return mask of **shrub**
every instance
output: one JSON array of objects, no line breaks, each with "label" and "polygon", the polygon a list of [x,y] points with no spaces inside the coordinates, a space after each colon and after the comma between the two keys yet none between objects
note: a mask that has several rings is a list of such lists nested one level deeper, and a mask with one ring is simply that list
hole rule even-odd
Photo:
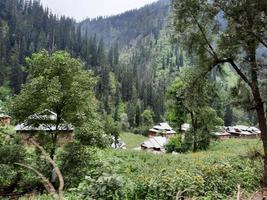
[{"label": "shrub", "polygon": [[79,190],[83,199],[96,199],[100,200],[125,199],[124,197],[123,188],[126,183],[124,181],[122,176],[116,174],[102,173],[98,178],[87,176],[83,182],[79,185]]},{"label": "shrub", "polygon": [[181,152],[182,150],[182,144],[181,137],[180,135],[176,135],[175,137],[170,138],[168,142],[165,146],[165,148],[168,153],[177,152]]},{"label": "shrub", "polygon": [[65,186],[66,188],[77,187],[81,181],[86,176],[87,172],[93,168],[97,168],[98,164],[96,159],[94,155],[97,151],[91,148],[80,144],[76,142],[74,142],[69,144],[65,147],[63,152],[59,155],[59,160],[61,161],[60,168],[63,174],[63,175],[65,182]]},{"label": "shrub", "polygon": [[132,130],[135,134],[144,135],[142,136],[147,136],[148,134],[148,132],[151,127],[147,126],[141,126],[137,128],[135,128]]}]

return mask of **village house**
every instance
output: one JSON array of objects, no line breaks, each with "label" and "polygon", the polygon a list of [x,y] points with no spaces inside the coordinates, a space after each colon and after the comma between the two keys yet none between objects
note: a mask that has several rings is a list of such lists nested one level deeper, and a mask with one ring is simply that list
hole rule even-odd
[{"label": "village house", "polygon": [[0,126],[3,126],[10,125],[11,119],[11,117],[7,115],[3,114],[0,114]]},{"label": "village house", "polygon": [[261,133],[259,129],[255,127],[244,126],[242,125],[236,125],[238,126],[229,127],[225,127],[225,131],[230,134],[231,134],[232,137],[239,137],[254,138],[260,136],[260,132]]},{"label": "village house", "polygon": [[251,127],[242,125],[236,125],[238,126],[233,126],[223,127],[218,131],[217,132],[213,132],[214,138],[219,139],[237,138],[243,137],[244,138],[254,138],[259,137],[261,132],[260,131],[259,129],[255,127]]},{"label": "village house", "polygon": [[165,151],[165,146],[167,143],[167,138],[165,137],[159,136],[155,136],[157,137],[152,137],[148,139],[149,140],[143,142],[141,145],[141,149],[146,151],[150,151],[156,153],[162,153],[160,152],[164,153]]},{"label": "village house", "polygon": [[222,140],[231,138],[232,135],[226,131],[221,131],[223,132],[215,132],[213,133],[216,140],[217,139]]},{"label": "village house", "polygon": [[16,132],[21,135],[19,136],[24,140],[30,136],[34,136],[35,134],[40,133],[42,132],[47,134],[52,133],[58,132],[59,133],[58,138],[59,144],[65,144],[72,140],[73,138],[73,134],[74,128],[71,124],[67,124],[64,120],[56,127],[57,114],[49,110],[44,110],[43,112],[36,114],[33,115],[29,117],[22,124],[18,124],[15,128]]},{"label": "village house", "polygon": [[176,133],[169,125],[169,124],[165,122],[166,123],[161,123],[155,126],[151,129],[149,129],[148,137],[149,135],[149,137],[162,136],[169,138],[175,135]]}]

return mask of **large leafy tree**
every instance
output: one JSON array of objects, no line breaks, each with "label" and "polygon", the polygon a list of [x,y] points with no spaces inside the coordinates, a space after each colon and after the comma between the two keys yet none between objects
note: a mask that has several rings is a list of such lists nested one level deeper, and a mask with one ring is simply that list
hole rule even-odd
[{"label": "large leafy tree", "polygon": [[94,112],[93,107],[95,107],[94,103],[93,88],[95,84],[95,79],[92,73],[83,69],[83,65],[82,62],[71,57],[68,53],[60,51],[54,53],[50,55],[47,51],[42,51],[39,53],[33,54],[32,57],[26,59],[27,63],[25,70],[28,75],[27,83],[23,87],[21,93],[13,98],[9,106],[11,114],[13,115],[18,122],[22,122],[30,116],[36,113],[39,113],[46,109],[50,110],[56,113],[56,120],[48,122],[56,127],[56,131],[52,133],[49,137],[51,136],[52,146],[50,150],[50,156],[53,158],[56,148],[59,131],[58,131],[61,123],[70,123],[76,127],[81,133],[81,127],[85,127],[86,122],[89,116],[93,116],[92,112]]},{"label": "large leafy tree", "polygon": [[267,131],[266,114],[264,108],[263,94],[259,83],[262,78],[260,73],[263,66],[258,62],[257,51],[260,49],[266,52],[267,44],[266,46],[267,20],[267,1],[244,0],[236,1],[216,0],[212,1],[206,0],[184,0],[180,1],[176,0],[174,4],[175,15],[173,20],[175,29],[176,37],[184,46],[187,51],[192,55],[194,62],[197,62],[201,70],[199,77],[205,75],[214,68],[222,65],[226,65],[231,67],[243,81],[253,97],[253,104],[251,104],[251,109],[255,109],[257,114],[265,154],[264,159],[264,172],[262,182],[262,188],[264,192],[264,197],[267,198]]},{"label": "large leafy tree", "polygon": [[195,151],[208,148],[211,132],[215,127],[217,125],[222,125],[223,121],[218,115],[216,111],[213,107],[213,102],[217,95],[213,93],[215,93],[213,88],[216,87],[205,77],[200,78],[202,79],[197,79],[199,71],[196,67],[192,67],[188,68],[184,68],[180,75],[168,89],[168,94],[169,98],[173,99],[175,106],[171,106],[169,110],[169,115],[174,116],[173,118],[179,119],[178,123],[181,127],[181,123],[184,123],[188,118],[192,125],[190,133],[186,134],[185,143],[187,143],[185,151],[191,149]]}]

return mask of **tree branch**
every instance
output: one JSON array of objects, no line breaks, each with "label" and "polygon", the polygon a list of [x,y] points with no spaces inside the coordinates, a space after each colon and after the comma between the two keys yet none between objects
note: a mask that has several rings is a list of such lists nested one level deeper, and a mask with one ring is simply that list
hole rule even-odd
[{"label": "tree branch", "polygon": [[253,89],[252,83],[251,83],[245,75],[238,67],[233,60],[234,59],[229,59],[229,62],[234,69],[237,73],[242,79],[242,80],[246,82],[251,89]]},{"label": "tree branch", "polygon": [[45,188],[46,188],[47,192],[53,195],[55,199],[59,199],[59,197],[54,187],[50,181],[40,172],[34,168],[30,166],[20,163],[14,163],[14,164],[28,169],[32,171],[40,177]]},{"label": "tree branch", "polygon": [[60,170],[55,162],[44,149],[43,147],[39,145],[36,141],[31,138],[28,138],[28,139],[30,142],[31,143],[40,150],[45,157],[45,159],[49,162],[50,162],[54,169],[56,174],[57,174],[59,181],[59,186],[58,191],[60,199],[63,199],[64,180],[62,174]]},{"label": "tree branch", "polygon": [[261,44],[267,48],[267,43],[265,41],[252,31],[249,31]]},{"label": "tree branch", "polygon": [[209,41],[202,26],[200,24],[196,18],[192,13],[193,12],[189,11],[190,13],[190,14],[194,20],[198,27],[203,37],[207,44],[210,49],[211,50],[207,52],[211,53],[212,53],[212,55],[216,58],[214,59],[218,59],[218,58],[217,54],[212,46]]},{"label": "tree branch", "polygon": [[[224,9],[220,4],[217,4],[218,7],[228,16],[234,20],[237,24],[241,25],[239,22],[239,20],[235,15],[231,14]],[[261,44],[267,48],[267,44],[262,38],[252,31],[250,31],[246,29],[244,30],[248,31],[248,33],[255,37]]]}]

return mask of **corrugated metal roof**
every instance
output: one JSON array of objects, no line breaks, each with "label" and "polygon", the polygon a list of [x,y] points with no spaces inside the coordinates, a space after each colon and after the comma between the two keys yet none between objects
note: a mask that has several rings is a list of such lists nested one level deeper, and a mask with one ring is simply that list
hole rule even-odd
[{"label": "corrugated metal roof", "polygon": [[167,143],[167,139],[166,137],[156,136],[158,137],[153,137],[146,141],[141,144],[141,146],[142,146],[149,149],[164,149],[164,145]]},{"label": "corrugated metal roof", "polygon": [[165,130],[172,130],[172,129],[169,125],[168,123],[164,122],[165,123],[160,123],[160,126]]},{"label": "corrugated metal roof", "polygon": [[[47,121],[52,122],[57,120],[57,114],[47,109],[39,113],[29,116],[27,120],[25,120],[25,122],[21,124],[18,124],[15,128],[16,131],[54,131],[56,130],[56,126],[55,123],[46,123]],[[60,123],[57,130],[62,131],[70,131],[74,130],[74,127],[70,124],[65,123],[63,119],[62,122],[63,123]],[[35,122],[37,122],[36,124],[38,125],[34,126]]]},{"label": "corrugated metal roof", "polygon": [[52,121],[57,119],[57,115],[56,113],[51,111],[47,109],[45,109],[45,110],[39,113],[34,114],[28,117],[28,119],[33,120],[52,120]]},{"label": "corrugated metal roof", "polygon": [[[16,131],[54,131],[56,130],[56,126],[55,125],[41,124],[37,127],[31,125],[27,125],[23,123],[22,124],[18,124],[15,128]],[[61,124],[58,126],[58,130],[61,131],[70,131],[74,130],[74,127],[72,125],[66,124]]]},{"label": "corrugated metal roof", "polygon": [[159,133],[162,132],[166,132],[168,134],[173,134],[177,133],[171,128],[173,127],[170,127],[168,123],[164,122],[165,123],[161,123],[155,126],[151,129],[148,131],[153,132]]}]

